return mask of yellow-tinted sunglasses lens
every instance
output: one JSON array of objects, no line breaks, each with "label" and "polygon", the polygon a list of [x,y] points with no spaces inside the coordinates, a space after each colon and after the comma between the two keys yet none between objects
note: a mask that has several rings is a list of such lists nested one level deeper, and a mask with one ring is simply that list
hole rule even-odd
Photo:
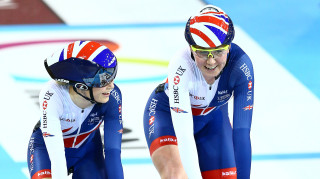
[{"label": "yellow-tinted sunglasses lens", "polygon": [[210,55],[214,57],[215,56],[222,56],[223,52],[229,48],[229,45],[226,45],[218,48],[212,49],[201,49],[196,47],[192,45],[191,47],[194,52],[195,52],[198,57],[203,58],[208,58]]}]

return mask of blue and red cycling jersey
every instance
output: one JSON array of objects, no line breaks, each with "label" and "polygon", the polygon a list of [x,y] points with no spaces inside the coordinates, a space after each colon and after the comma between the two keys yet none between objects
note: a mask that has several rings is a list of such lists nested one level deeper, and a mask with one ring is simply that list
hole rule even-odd
[{"label": "blue and red cycling jersey", "polygon": [[[122,99],[120,90],[116,85],[112,91],[108,102],[103,104],[94,104],[84,109],[82,109],[73,103],[69,94],[69,86],[59,84],[52,80],[41,90],[39,97],[40,109],[40,127],[35,129],[30,140],[28,150],[28,163],[30,175],[33,178],[48,176],[52,176],[52,178],[66,178],[71,167],[74,172],[74,177],[78,175],[94,177],[99,176],[111,178],[123,178],[123,171],[121,161],[121,144],[123,128],[122,121]],[[104,121],[104,145],[102,142],[99,128]],[[89,172],[84,166],[92,166]]]},{"label": "blue and red cycling jersey", "polygon": [[[250,134],[254,97],[254,76],[252,62],[246,53],[237,45],[232,42],[230,51],[227,57],[227,64],[220,75],[213,84],[208,84],[196,64],[191,54],[190,47],[187,48],[170,61],[167,82],[160,86],[152,93],[146,106],[144,117],[144,128],[147,141],[151,154],[160,147],[166,145],[178,145],[181,158],[184,167],[189,177],[192,176],[199,177],[200,171],[203,178],[209,178],[213,176],[234,176],[243,179],[250,178],[251,158],[251,149]],[[228,114],[228,101],[233,98],[233,123],[231,126]],[[199,173],[195,169],[196,167],[200,168]],[[219,161],[216,165],[214,161]]]}]

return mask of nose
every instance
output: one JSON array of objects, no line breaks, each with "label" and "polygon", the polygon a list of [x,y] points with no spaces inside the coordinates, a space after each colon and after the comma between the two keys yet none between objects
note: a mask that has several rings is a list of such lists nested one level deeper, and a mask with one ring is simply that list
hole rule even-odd
[{"label": "nose", "polygon": [[216,62],[214,57],[211,53],[211,55],[208,55],[207,64],[214,64]]}]

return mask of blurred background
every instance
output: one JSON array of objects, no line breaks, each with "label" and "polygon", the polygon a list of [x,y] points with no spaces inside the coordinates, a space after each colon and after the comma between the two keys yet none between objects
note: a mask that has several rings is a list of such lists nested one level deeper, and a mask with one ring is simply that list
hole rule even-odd
[{"label": "blurred background", "polygon": [[[315,179],[319,178],[320,162],[320,100],[320,56],[320,0],[300,1],[296,0],[242,1],[231,0],[227,1],[199,0],[95,0],[88,1],[82,0],[0,0],[0,72],[1,78],[0,99],[0,178],[20,179],[29,178],[26,158],[28,141],[34,126],[39,119],[38,94],[44,83],[51,79],[44,69],[43,60],[64,45],[76,40],[93,40],[104,44],[113,50],[119,61],[119,71],[115,83],[122,89],[124,131],[122,149],[122,160],[125,178],[160,178],[150,158],[143,132],[142,118],[145,104],[150,93],[166,76],[168,63],[174,54],[187,45],[183,34],[186,21],[204,5],[211,4],[221,7],[233,20],[236,30],[235,42],[249,55],[253,62],[255,77],[255,103],[251,134],[253,158],[251,173],[251,179]],[[233,105],[229,105],[231,115]]]}]

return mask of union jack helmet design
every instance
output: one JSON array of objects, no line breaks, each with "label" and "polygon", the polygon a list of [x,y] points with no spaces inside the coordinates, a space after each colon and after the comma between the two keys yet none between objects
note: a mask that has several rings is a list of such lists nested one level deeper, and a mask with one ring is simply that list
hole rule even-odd
[{"label": "union jack helmet design", "polygon": [[54,53],[44,61],[45,67],[52,79],[63,82],[69,83],[75,86],[79,85],[84,85],[87,87],[101,87],[105,86],[113,80],[116,76],[118,65],[117,60],[114,54],[105,46],[93,41],[77,41],[67,45],[62,49]]},{"label": "union jack helmet design", "polygon": [[227,45],[231,44],[235,34],[233,24],[229,16],[222,10],[218,7],[211,5],[207,5],[196,15],[190,17],[186,25],[185,32],[185,37],[189,45],[196,45],[205,48],[213,48],[217,47],[221,45]]}]

